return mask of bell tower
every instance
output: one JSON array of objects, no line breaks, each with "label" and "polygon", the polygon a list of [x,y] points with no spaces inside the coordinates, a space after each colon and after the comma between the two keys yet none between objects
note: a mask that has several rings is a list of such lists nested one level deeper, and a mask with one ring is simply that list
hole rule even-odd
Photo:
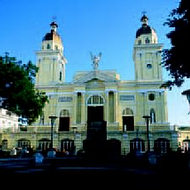
[{"label": "bell tower", "polygon": [[148,25],[148,17],[144,14],[141,19],[142,24],[141,28],[138,29],[136,33],[136,37],[133,52],[133,58],[135,66],[135,77],[137,81],[162,81],[162,68],[160,64],[161,62],[161,52],[163,45],[159,43],[158,42],[157,34],[156,34],[155,30]]},{"label": "bell tower", "polygon": [[63,54],[64,47],[63,47],[61,38],[57,32],[57,30],[58,26],[56,22],[52,22],[50,25],[51,27],[51,31],[45,35],[42,41],[42,43],[41,50],[37,51],[36,54],[37,60],[37,64],[36,64],[39,69],[36,78],[36,85],[40,86],[56,84],[65,82],[65,65],[67,62]]}]

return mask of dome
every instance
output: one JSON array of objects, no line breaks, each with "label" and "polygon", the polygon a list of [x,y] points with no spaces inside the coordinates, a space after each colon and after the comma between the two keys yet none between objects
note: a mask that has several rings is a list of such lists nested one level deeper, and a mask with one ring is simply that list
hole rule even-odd
[{"label": "dome", "polygon": [[142,35],[145,34],[153,34],[151,33],[156,31],[148,25],[148,17],[145,15],[143,15],[141,19],[142,24],[141,28],[138,29],[136,33],[136,38],[137,38]]},{"label": "dome", "polygon": [[145,34],[151,34],[152,32],[152,30],[150,26],[146,25],[147,26],[143,26],[137,30],[136,34],[136,38],[137,38],[142,35]]},{"label": "dome", "polygon": [[51,28],[51,30],[48,34],[47,32],[42,41],[46,41],[53,40],[60,41],[61,43],[61,39],[59,35],[56,31],[58,27],[57,23],[55,21],[50,24]]},{"label": "dome", "polygon": [[44,36],[42,41],[54,40],[56,38],[61,40],[59,34],[58,34],[54,31],[50,30],[52,31],[50,33],[46,33],[46,35]]}]

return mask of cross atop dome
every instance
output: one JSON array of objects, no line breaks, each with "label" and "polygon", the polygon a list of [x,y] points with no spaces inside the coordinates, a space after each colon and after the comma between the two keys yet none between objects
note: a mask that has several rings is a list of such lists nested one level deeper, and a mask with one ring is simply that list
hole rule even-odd
[{"label": "cross atop dome", "polygon": [[51,30],[55,32],[56,32],[57,28],[58,28],[58,24],[54,21],[49,25],[51,26]]},{"label": "cross atop dome", "polygon": [[148,17],[146,15],[146,11],[144,11],[142,12],[143,16],[141,17],[141,21],[143,26],[147,26],[148,24]]}]

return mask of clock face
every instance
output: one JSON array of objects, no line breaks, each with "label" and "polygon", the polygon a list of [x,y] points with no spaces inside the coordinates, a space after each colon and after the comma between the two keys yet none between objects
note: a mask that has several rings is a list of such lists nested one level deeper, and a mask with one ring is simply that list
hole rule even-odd
[{"label": "clock face", "polygon": [[152,68],[152,64],[147,64],[147,68],[150,69]]}]

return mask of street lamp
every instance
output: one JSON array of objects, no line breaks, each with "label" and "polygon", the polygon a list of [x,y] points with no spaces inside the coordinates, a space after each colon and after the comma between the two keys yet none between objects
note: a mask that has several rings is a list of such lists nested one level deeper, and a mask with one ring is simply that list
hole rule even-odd
[{"label": "street lamp", "polygon": [[50,121],[51,119],[51,147],[49,148],[53,149],[53,126],[55,121],[57,117],[58,116],[52,115],[50,116],[49,117]]},{"label": "street lamp", "polygon": [[149,133],[149,121],[151,117],[148,115],[146,115],[142,117],[145,119],[145,120],[147,128],[147,151],[149,154],[150,150],[150,146]]},{"label": "street lamp", "polygon": [[190,89],[189,89],[184,91],[183,90],[182,95],[186,95],[187,99],[190,105]]},{"label": "street lamp", "polygon": [[72,149],[72,154],[76,155],[75,154],[76,150],[76,135],[78,134],[77,129],[77,127],[72,127],[73,131],[74,139],[73,138],[74,142]]}]

